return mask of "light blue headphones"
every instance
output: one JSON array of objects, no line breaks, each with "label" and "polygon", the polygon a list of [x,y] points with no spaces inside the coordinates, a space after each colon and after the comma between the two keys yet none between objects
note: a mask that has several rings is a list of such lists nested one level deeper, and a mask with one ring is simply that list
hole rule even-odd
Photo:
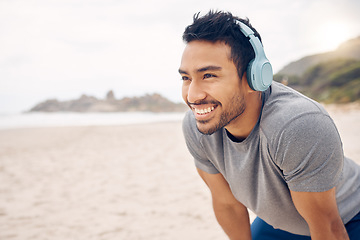
[{"label": "light blue headphones", "polygon": [[255,53],[255,57],[249,64],[247,68],[247,80],[249,85],[253,90],[258,91],[265,91],[271,84],[273,77],[273,72],[272,67],[269,61],[266,57],[263,47],[258,37],[255,36],[253,31],[245,24],[237,20],[237,22],[240,26],[241,31],[245,36],[249,38],[249,42],[250,42],[253,48]]}]

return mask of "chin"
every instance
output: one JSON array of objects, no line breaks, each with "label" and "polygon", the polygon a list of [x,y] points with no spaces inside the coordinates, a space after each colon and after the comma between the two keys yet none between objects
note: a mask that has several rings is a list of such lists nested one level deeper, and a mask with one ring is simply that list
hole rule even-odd
[{"label": "chin", "polygon": [[211,135],[220,129],[222,127],[216,126],[218,125],[212,126],[207,126],[205,125],[209,125],[211,124],[199,123],[199,121],[196,125],[199,132],[205,135]]}]

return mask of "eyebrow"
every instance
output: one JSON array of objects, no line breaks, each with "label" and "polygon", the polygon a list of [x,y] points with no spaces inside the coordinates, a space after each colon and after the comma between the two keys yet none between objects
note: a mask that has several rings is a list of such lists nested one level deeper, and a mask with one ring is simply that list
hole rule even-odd
[{"label": "eyebrow", "polygon": [[[216,66],[210,66],[212,65],[204,67],[203,67],[199,69],[195,70],[198,72],[213,71],[218,71],[222,70],[222,67]],[[180,74],[189,74],[185,71],[180,69],[178,70]]]}]

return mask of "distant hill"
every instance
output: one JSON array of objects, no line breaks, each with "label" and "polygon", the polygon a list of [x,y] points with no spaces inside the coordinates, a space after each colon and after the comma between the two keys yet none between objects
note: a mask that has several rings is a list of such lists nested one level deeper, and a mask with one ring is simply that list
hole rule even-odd
[{"label": "distant hill", "polygon": [[105,99],[98,99],[92,96],[83,95],[78,99],[66,101],[59,101],[56,99],[50,99],[40,103],[30,109],[30,112],[131,112],[138,111],[161,112],[182,112],[186,110],[187,106],[181,103],[174,103],[158,94],[149,94],[139,97],[127,97],[120,99],[115,99],[113,91],[109,91],[107,94]]},{"label": "distant hill", "polygon": [[330,61],[321,63],[310,68],[304,73],[302,78],[297,84],[293,84],[292,87],[297,88],[306,95],[318,101],[329,103],[346,103],[360,100],[360,60],[340,59]]},{"label": "distant hill", "polygon": [[309,68],[317,64],[335,59],[353,59],[360,60],[360,36],[356,38],[347,41],[342,44],[334,51],[323,53],[313,55],[304,57],[287,65],[276,74],[282,75],[291,75],[300,76]]},{"label": "distant hill", "polygon": [[284,83],[310,97],[318,101],[329,103],[345,103],[357,101],[360,101],[360,37],[342,43],[336,51],[308,56],[289,64],[280,71],[274,76],[274,80]]}]

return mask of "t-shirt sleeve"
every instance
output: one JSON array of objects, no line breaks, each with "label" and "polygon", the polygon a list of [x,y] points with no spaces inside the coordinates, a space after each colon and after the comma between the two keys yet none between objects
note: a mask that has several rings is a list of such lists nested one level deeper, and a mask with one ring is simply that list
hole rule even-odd
[{"label": "t-shirt sleeve", "polygon": [[219,172],[216,168],[209,160],[202,145],[200,140],[201,136],[201,133],[197,130],[196,125],[196,123],[194,119],[192,119],[192,114],[191,112],[187,112],[185,117],[183,121],[183,132],[188,150],[193,157],[195,162],[195,166],[200,169],[208,173],[213,174],[219,173]]},{"label": "t-shirt sleeve", "polygon": [[300,117],[290,122],[287,127],[285,125],[278,138],[278,145],[275,157],[276,161],[283,172],[284,178],[288,185],[290,190],[305,192],[320,192],[329,190],[336,186],[341,176],[344,158],[340,137],[335,125],[328,115],[317,113],[315,114],[309,114]]}]

